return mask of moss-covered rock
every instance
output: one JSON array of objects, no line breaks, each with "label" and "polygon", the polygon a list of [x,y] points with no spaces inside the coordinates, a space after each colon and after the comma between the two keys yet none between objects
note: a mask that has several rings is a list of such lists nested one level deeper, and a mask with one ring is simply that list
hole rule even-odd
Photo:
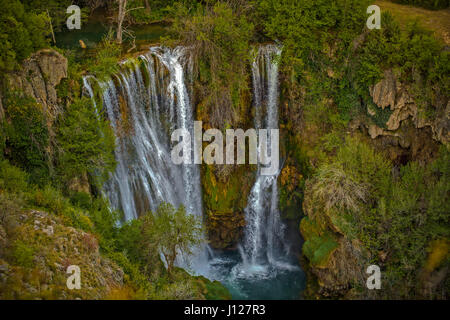
[{"label": "moss-covered rock", "polygon": [[[239,166],[232,172],[223,177],[216,173],[218,168],[213,166],[204,165],[202,169],[202,184],[204,193],[203,198],[207,221],[206,221],[210,243],[212,247],[220,249],[233,248],[239,240],[242,234],[245,223],[244,211],[252,184],[254,175],[246,166]],[[216,175],[219,175],[219,179]]]}]

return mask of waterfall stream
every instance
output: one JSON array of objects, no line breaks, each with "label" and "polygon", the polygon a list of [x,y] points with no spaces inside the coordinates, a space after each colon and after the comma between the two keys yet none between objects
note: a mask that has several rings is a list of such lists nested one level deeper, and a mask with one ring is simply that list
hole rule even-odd
[{"label": "waterfall stream", "polygon": [[[273,265],[283,256],[287,253],[287,246],[284,241],[284,226],[281,222],[280,214],[278,208],[278,189],[277,180],[279,171],[274,175],[262,175],[259,166],[256,180],[248,199],[248,204],[245,210],[247,223],[241,251],[244,262],[256,268],[266,264]],[[278,129],[278,101],[279,97],[278,68],[277,60],[281,53],[281,49],[274,45],[268,45],[259,48],[252,66],[255,116],[255,128]],[[270,139],[268,145],[271,146]]]},{"label": "waterfall stream", "polygon": [[[279,198],[277,181],[280,169],[275,175],[262,175],[261,170],[262,165],[258,165],[256,180],[251,190],[245,210],[246,225],[243,239],[238,248],[239,254],[227,253],[218,256],[210,262],[215,276],[229,288],[234,298],[245,299],[297,299],[304,285],[305,279],[303,271],[299,268],[297,258],[290,252],[286,237],[286,227],[282,221],[278,206]],[[278,63],[282,49],[275,45],[266,45],[258,48],[252,65],[253,95],[253,106],[255,110],[254,124],[256,129],[279,129],[278,109],[279,105],[279,96]],[[259,147],[258,153],[264,152]],[[267,145],[271,147],[270,138]],[[270,147],[267,153],[271,153]]]}]

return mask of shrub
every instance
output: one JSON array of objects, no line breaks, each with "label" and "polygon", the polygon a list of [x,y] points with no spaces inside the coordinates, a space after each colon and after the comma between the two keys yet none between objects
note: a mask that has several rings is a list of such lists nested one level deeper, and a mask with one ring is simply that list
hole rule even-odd
[{"label": "shrub", "polygon": [[253,24],[248,21],[245,11],[233,10],[229,3],[217,2],[213,4],[185,6],[179,3],[175,6],[171,13],[173,17],[172,33],[179,42],[190,47],[197,62],[195,68],[201,88],[198,98],[200,101],[199,105],[203,108],[202,114],[209,114],[208,119],[213,126],[224,128],[226,124],[235,123],[238,116],[237,109],[241,107],[241,97],[247,89],[247,82],[249,75],[247,69],[250,57],[250,43],[253,33]]},{"label": "shrub", "polygon": [[23,97],[12,93],[7,99],[5,113],[8,120],[6,127],[6,145],[8,152],[7,157],[11,163],[20,167],[30,173],[30,181],[34,183],[45,184],[49,179],[49,158],[47,149],[49,145],[49,134],[46,120],[46,116],[41,106],[34,101],[34,99]]},{"label": "shrub", "polygon": [[2,9],[0,12],[0,68],[1,72],[14,70],[22,60],[26,58],[33,52],[48,45],[46,38],[49,33],[49,26],[46,14],[37,14],[32,11],[26,11],[23,4],[18,0],[0,0],[0,6]]},{"label": "shrub", "polygon": [[8,160],[0,161],[0,189],[6,190],[7,192],[14,193],[24,193],[28,189],[28,185],[27,180],[28,180],[28,176],[25,172],[20,169],[9,164]]},{"label": "shrub", "polygon": [[70,205],[67,199],[63,196],[61,192],[51,186],[48,185],[41,189],[36,189],[31,195],[31,203],[39,207],[46,209],[55,214],[62,215],[68,209]]},{"label": "shrub", "polygon": [[118,62],[120,58],[121,54],[121,46],[111,40],[113,34],[109,34],[102,42],[98,47],[94,58],[92,62],[89,66],[89,72],[95,75],[98,80],[104,80],[110,77],[114,73],[118,72],[119,68]]},{"label": "shrub", "polygon": [[18,265],[23,267],[30,268],[33,266],[34,253],[34,249],[22,241],[21,240],[17,240],[14,244],[13,252],[12,254],[15,261]]},{"label": "shrub", "polygon": [[91,208],[92,204],[92,199],[90,194],[83,192],[76,192],[70,196],[70,202],[74,205],[82,209],[88,210]]}]

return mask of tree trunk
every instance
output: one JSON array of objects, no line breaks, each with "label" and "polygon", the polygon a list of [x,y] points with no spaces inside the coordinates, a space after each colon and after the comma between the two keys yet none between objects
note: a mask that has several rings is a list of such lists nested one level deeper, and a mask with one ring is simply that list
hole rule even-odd
[{"label": "tree trunk", "polygon": [[147,14],[150,14],[151,10],[151,9],[150,5],[149,0],[145,0],[145,9]]},{"label": "tree trunk", "polygon": [[122,44],[123,38],[123,24],[126,14],[127,0],[118,0],[119,6],[118,14],[117,19],[117,37],[116,39],[119,44]]}]

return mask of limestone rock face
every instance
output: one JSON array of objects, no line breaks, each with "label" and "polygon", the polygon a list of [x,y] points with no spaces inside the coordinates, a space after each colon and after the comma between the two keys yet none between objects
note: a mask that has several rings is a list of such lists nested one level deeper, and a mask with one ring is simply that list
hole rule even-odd
[{"label": "limestone rock face", "polygon": [[385,78],[370,89],[370,93],[373,99],[374,103],[378,106],[383,109],[387,107],[394,108],[397,91],[396,81],[394,76],[391,71],[385,71]]},{"label": "limestone rock face", "polygon": [[24,94],[33,98],[39,103],[53,116],[57,115],[60,111],[58,104],[58,100],[56,88],[63,78],[66,78],[68,74],[68,61],[63,55],[51,49],[44,49],[35,53],[28,59],[23,62],[21,70],[7,75],[6,77],[9,90],[16,91],[22,91]]},{"label": "limestone rock face", "polygon": [[400,83],[394,74],[390,69],[384,72],[384,79],[369,89],[373,100],[377,107],[384,109],[389,107],[392,112],[386,124],[386,129],[381,128],[374,124],[368,126],[369,133],[372,139],[382,136],[399,136],[403,135],[399,131],[403,122],[410,120],[414,127],[418,129],[430,127],[433,139],[442,143],[448,145],[450,141],[450,101],[447,101],[443,108],[437,108],[435,116],[428,118],[420,113],[419,109],[412,96],[409,92],[409,88]]}]

